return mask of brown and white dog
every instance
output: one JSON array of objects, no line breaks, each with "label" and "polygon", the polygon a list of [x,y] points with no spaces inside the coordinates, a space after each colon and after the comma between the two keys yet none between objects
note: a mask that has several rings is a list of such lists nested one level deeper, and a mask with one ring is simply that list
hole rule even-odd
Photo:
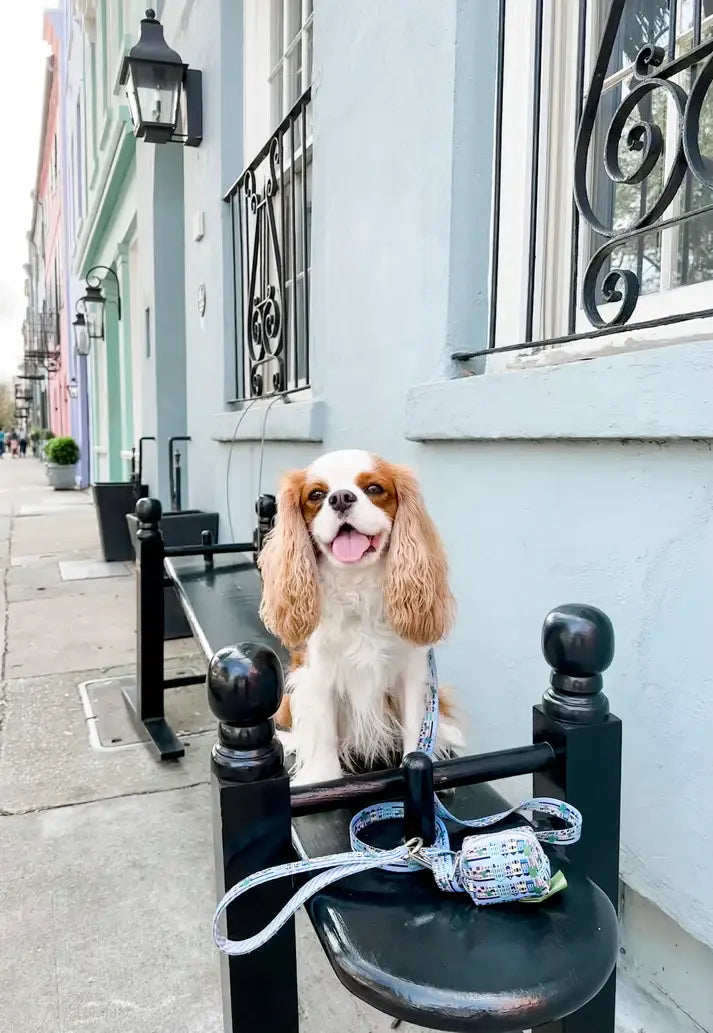
[{"label": "brown and white dog", "polygon": [[[291,650],[292,663],[285,700],[277,717],[278,726],[291,731],[287,744],[295,753],[294,781],[302,784],[339,778],[358,758],[367,764],[393,762],[416,747],[426,701],[428,647],[445,637],[454,617],[454,601],[449,588],[446,553],[434,524],[426,511],[415,474],[361,450],[347,450],[325,454],[306,469],[287,474],[279,492],[276,526],[267,539],[259,560],[263,581],[261,616],[266,626]],[[443,754],[462,744],[449,702],[441,691],[437,753]]]}]

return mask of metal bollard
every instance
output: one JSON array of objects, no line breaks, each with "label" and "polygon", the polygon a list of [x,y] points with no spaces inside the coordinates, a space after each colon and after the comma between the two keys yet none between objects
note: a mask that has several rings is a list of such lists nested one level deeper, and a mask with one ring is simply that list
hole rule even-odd
[{"label": "metal bollard", "polygon": [[162,515],[162,508],[159,499],[139,499],[136,508],[138,522],[136,557],[137,622],[136,637],[136,686],[134,690],[124,690],[124,696],[136,725],[149,733],[152,743],[162,760],[175,760],[185,755],[185,749],[165,720],[164,701],[164,544],[159,525]]},{"label": "metal bollard", "polygon": [[[543,624],[542,647],[545,658],[553,670],[549,687],[533,713],[534,742],[548,741],[559,755],[555,768],[534,774],[534,796],[548,796],[568,801],[583,813],[584,819],[581,840],[567,849],[570,860],[608,895],[616,910],[618,904],[622,727],[620,720],[609,712],[609,702],[602,690],[602,674],[611,664],[614,654],[614,631],[610,620],[601,610],[589,605],[571,604],[550,611]],[[543,1033],[614,1033],[614,1016],[616,977],[615,971],[598,995],[575,1014],[540,1028]]]},{"label": "metal bollard", "polygon": [[[201,533],[201,543],[204,548],[208,548],[214,544],[211,530],[203,530]],[[214,568],[214,559],[213,554],[209,552],[204,552],[204,562],[206,571],[213,570]]]},{"label": "metal bollard", "polygon": [[403,760],[404,782],[404,837],[406,841],[416,838],[421,839],[424,845],[429,846],[435,842],[436,832],[434,798],[433,765],[431,757],[424,753],[416,751],[406,755]]},{"label": "metal bollard", "polygon": [[273,527],[277,509],[276,499],[274,495],[266,494],[262,494],[257,497],[255,507],[257,518],[257,525],[254,534],[254,551],[253,555],[254,561],[257,564],[258,557],[264,543],[266,536]]},{"label": "metal bollard", "polygon": [[[283,669],[275,652],[264,646],[245,644],[220,650],[211,660],[207,677],[209,705],[219,721],[218,740],[212,751],[211,772],[217,888],[218,899],[240,879],[268,867],[293,860],[289,779],[284,766],[284,754],[272,720],[283,694]],[[294,921],[289,921],[279,933],[260,949],[244,957],[221,957],[224,1033],[298,1033],[298,1002]],[[291,881],[287,879],[253,889],[230,906],[227,915],[227,936],[244,939],[265,926],[292,895]]]}]

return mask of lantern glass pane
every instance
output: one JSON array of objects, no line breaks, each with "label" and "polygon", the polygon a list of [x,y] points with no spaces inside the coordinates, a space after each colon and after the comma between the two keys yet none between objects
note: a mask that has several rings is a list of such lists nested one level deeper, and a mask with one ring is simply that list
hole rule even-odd
[{"label": "lantern glass pane", "polygon": [[[126,85],[134,125],[175,127],[177,123],[180,93],[183,77],[183,65],[171,63],[147,62],[134,60],[130,64],[130,75]],[[132,93],[134,97],[133,107],[131,97]]]},{"label": "lantern glass pane", "polygon": [[84,305],[87,333],[90,338],[103,338],[104,334],[103,318],[104,312],[104,302],[101,298],[96,300],[85,300]]},{"label": "lantern glass pane", "polygon": [[141,125],[141,113],[138,106],[138,101],[132,73],[130,66],[125,88],[132,124],[135,130]]},{"label": "lantern glass pane", "polygon": [[90,342],[86,327],[83,325],[75,325],[75,348],[78,355],[88,355],[90,350]]}]

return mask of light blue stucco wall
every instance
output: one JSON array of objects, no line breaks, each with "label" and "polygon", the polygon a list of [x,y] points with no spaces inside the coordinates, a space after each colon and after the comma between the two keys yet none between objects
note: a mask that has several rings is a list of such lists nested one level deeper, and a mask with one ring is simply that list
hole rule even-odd
[{"label": "light blue stucco wall", "polygon": [[[201,2],[167,2],[161,14],[166,37],[191,66],[203,71],[204,140],[199,148],[157,148],[144,145],[137,149],[139,196],[139,228],[142,305],[150,310],[151,354],[142,349],[142,430],[158,437],[155,450],[147,445],[147,476],[152,489],[168,507],[168,436],[187,433],[191,437],[185,462],[184,503],[207,509],[218,507],[220,450],[211,437],[212,416],[224,409],[232,374],[232,350],[225,347],[226,329],[233,319],[229,301],[224,305],[224,292],[229,283],[229,212],[221,197],[232,179],[239,175],[242,156],[242,5],[231,0],[207,0]],[[179,153],[182,164],[180,182],[166,165],[170,150]],[[201,316],[197,302],[201,285],[205,290],[205,312]],[[199,222],[205,228],[202,236],[195,231]]]},{"label": "light blue stucco wall", "polygon": [[[539,647],[541,621],[550,607],[569,601],[593,602],[610,613],[617,631],[617,655],[605,682],[613,708],[624,720],[623,867],[625,880],[705,944],[713,947],[713,905],[705,890],[713,836],[713,806],[705,793],[713,775],[709,745],[711,683],[706,636],[713,612],[707,579],[713,542],[713,470],[709,440],[713,433],[707,389],[713,367],[681,346],[571,365],[564,379],[557,369],[478,377],[456,385],[458,393],[416,387],[443,379],[452,346],[482,346],[491,140],[485,100],[492,92],[493,7],[456,0],[373,3],[368,0],[315,0],[312,286],[312,397],[274,406],[267,418],[261,487],[273,490],[281,472],[330,449],[357,445],[415,465],[449,551],[460,616],[455,632],[440,650],[441,677],[455,687],[466,714],[469,743],[479,750],[523,744],[530,738],[530,711],[549,679]],[[241,170],[241,4],[204,0],[198,20],[195,3],[167,1],[163,14],[167,38],[191,65],[203,69],[205,136],[202,147],[184,154],[186,418],[192,440],[190,505],[219,509],[226,539],[229,497],[234,538],[252,532],[264,412],[255,407],[236,431],[237,416],[226,409],[231,369],[229,250],[221,194]],[[147,219],[153,183],[140,156],[140,220]],[[629,367],[636,371],[627,396],[617,386]],[[206,285],[206,315],[196,312],[199,284]],[[205,215],[205,237],[194,240],[194,218]],[[474,136],[473,111],[482,111],[482,131]],[[695,397],[696,418],[678,420]],[[468,61],[477,44],[483,62]]]}]

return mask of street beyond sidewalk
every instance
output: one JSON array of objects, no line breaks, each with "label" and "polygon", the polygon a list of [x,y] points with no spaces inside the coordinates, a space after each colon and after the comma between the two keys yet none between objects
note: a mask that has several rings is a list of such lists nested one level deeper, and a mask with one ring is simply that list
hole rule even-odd
[{"label": "street beyond sidewalk", "polygon": [[[214,721],[197,706],[181,763],[160,765],[143,744],[95,748],[79,689],[84,682],[132,672],[134,661],[134,580],[131,568],[113,568],[111,577],[91,565],[101,559],[94,509],[88,492],[51,492],[38,460],[0,460],[0,592],[3,678],[0,707],[0,1033],[176,1033],[222,1033],[218,958],[209,933],[215,900],[211,813],[208,779],[210,748],[215,738]],[[390,1021],[354,999],[337,984],[303,916],[298,921],[302,1033],[382,1033]],[[201,666],[192,640],[166,644],[176,670]]]}]

